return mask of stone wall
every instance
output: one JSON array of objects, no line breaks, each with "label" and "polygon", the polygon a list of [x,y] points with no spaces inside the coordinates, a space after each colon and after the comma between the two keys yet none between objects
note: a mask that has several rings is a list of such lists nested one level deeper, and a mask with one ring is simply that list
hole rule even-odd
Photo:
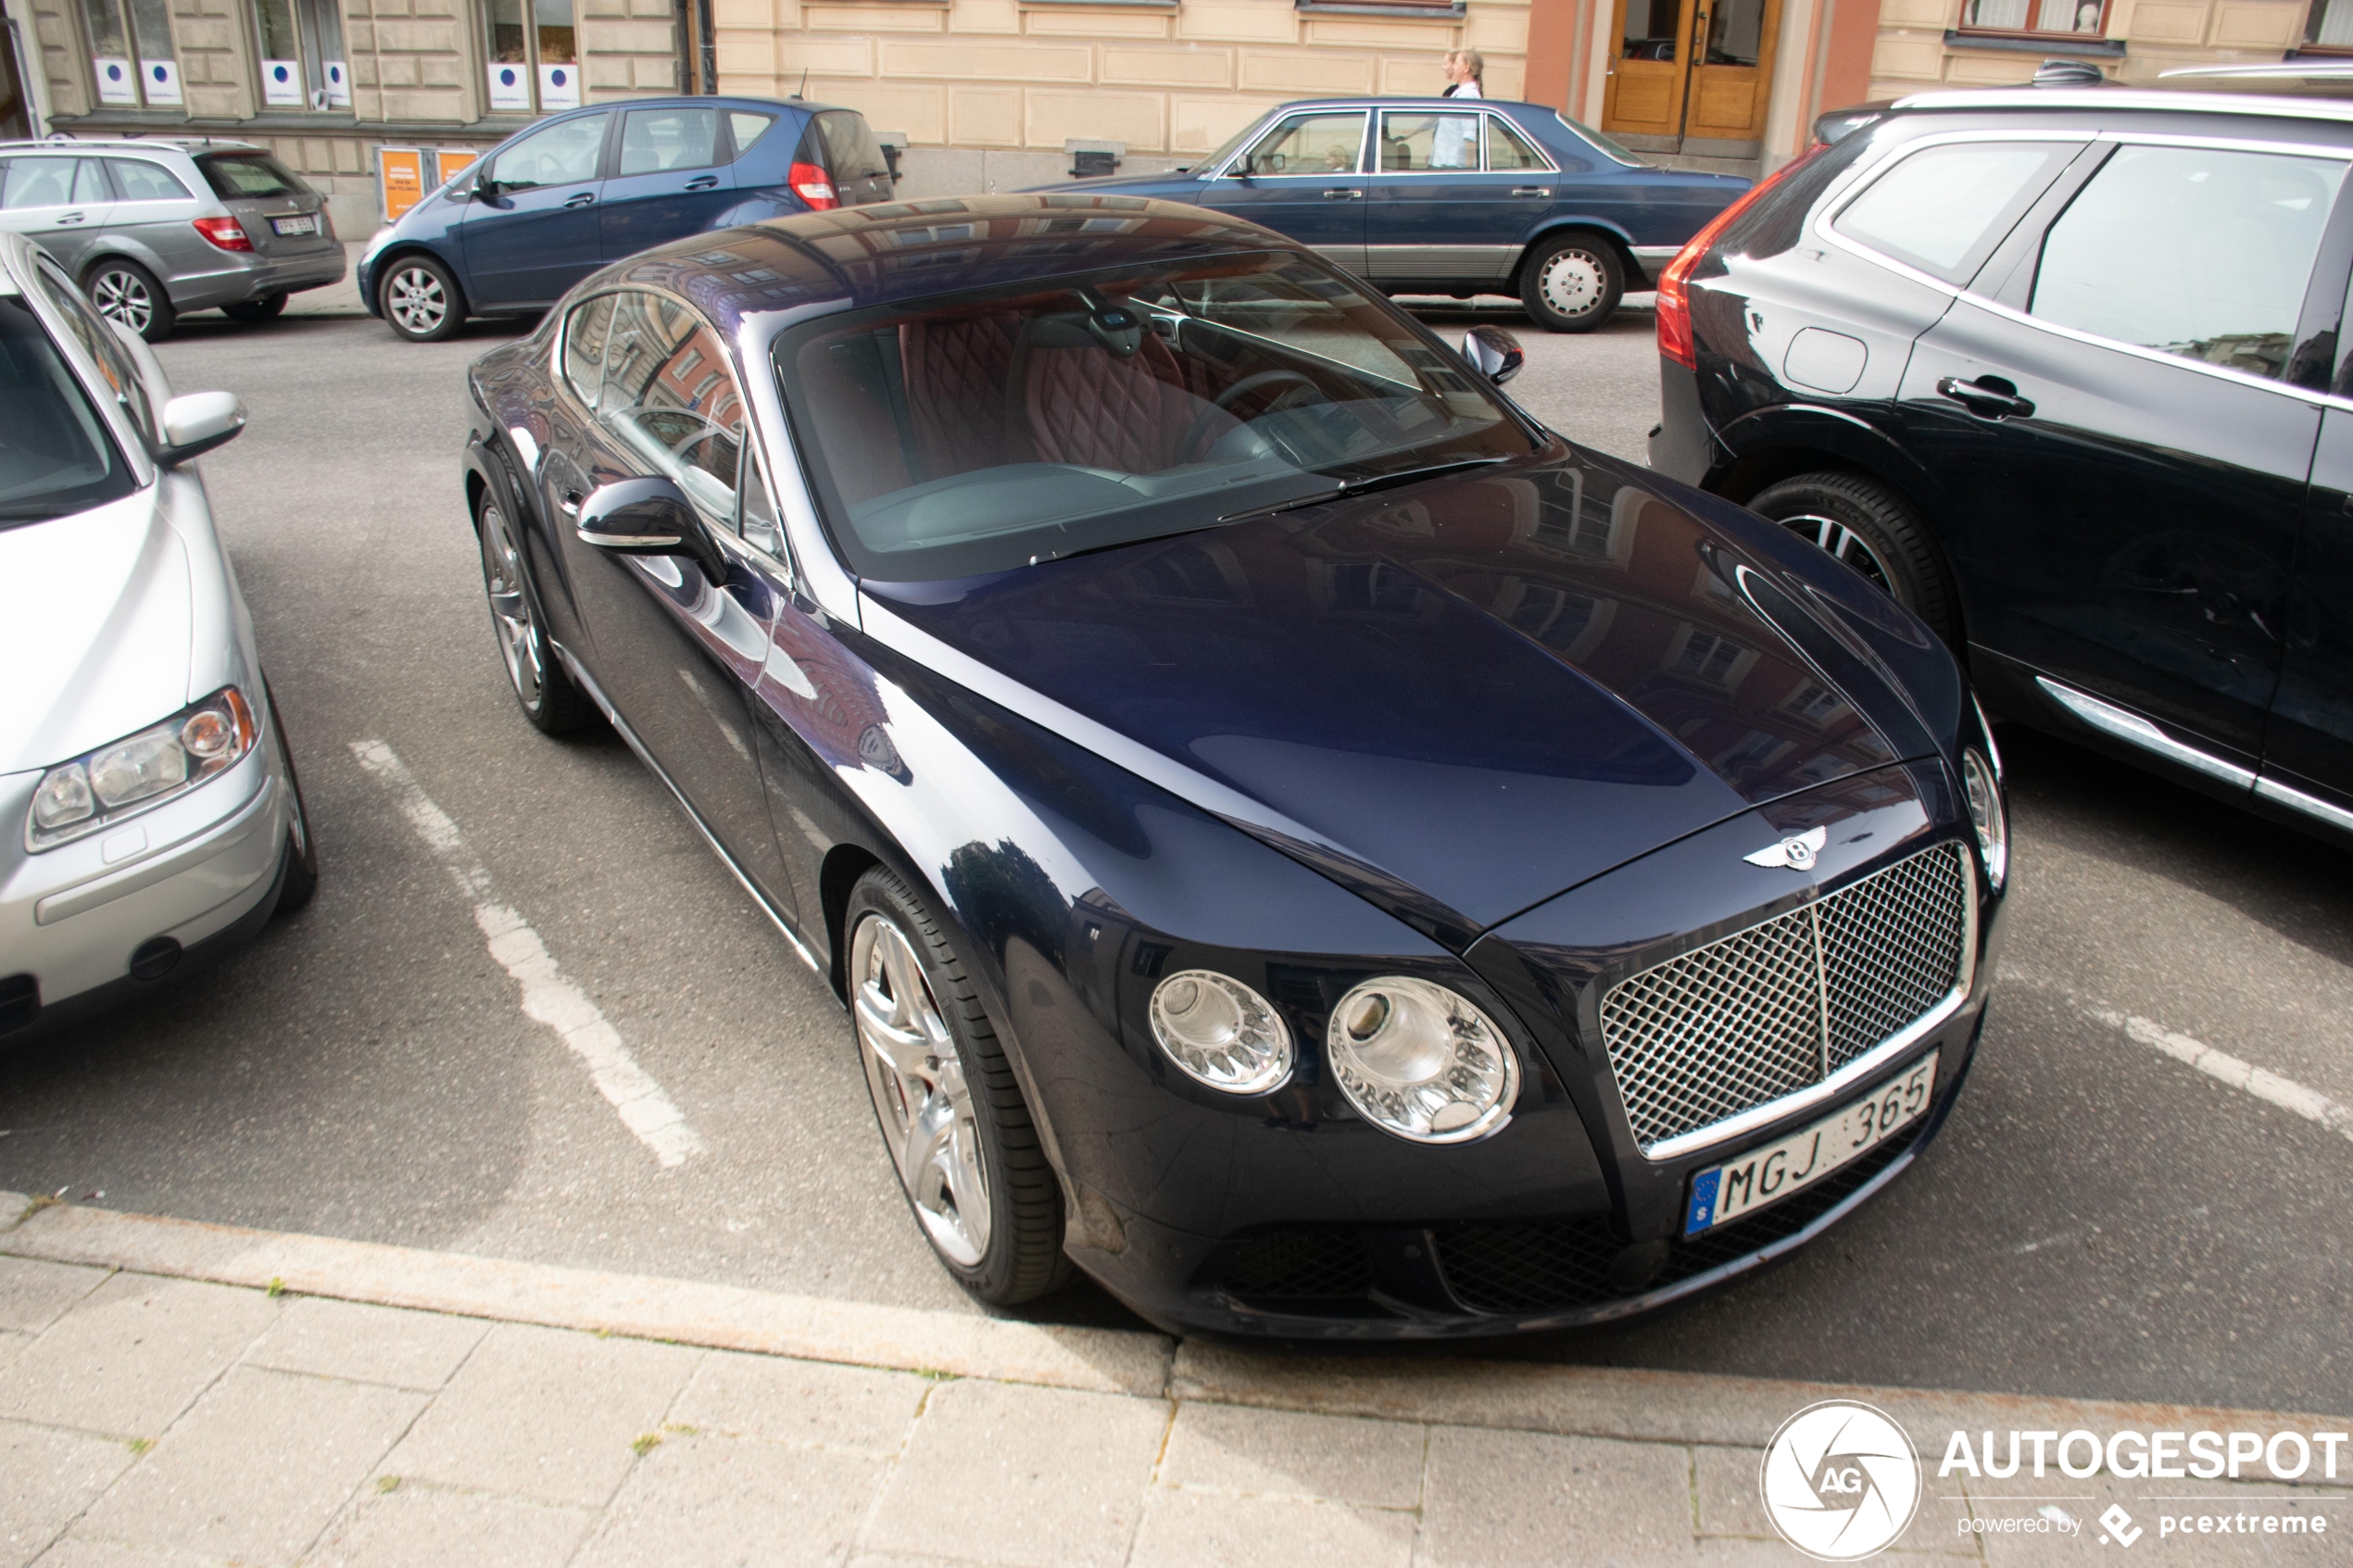
[{"label": "stone wall", "polygon": [[[2155,84],[2162,70],[2195,65],[2275,63],[2302,39],[2309,8],[2301,0],[2111,0],[2106,35],[2127,44],[2123,59],[2096,61],[2113,79],[2137,84]],[[2044,55],[1971,46],[1965,38],[1946,44],[1944,31],[1957,27],[1964,0],[1880,0],[1880,29],[1872,61],[1872,98],[1893,97],[1935,86],[1983,86],[2022,82],[2031,78]]]}]

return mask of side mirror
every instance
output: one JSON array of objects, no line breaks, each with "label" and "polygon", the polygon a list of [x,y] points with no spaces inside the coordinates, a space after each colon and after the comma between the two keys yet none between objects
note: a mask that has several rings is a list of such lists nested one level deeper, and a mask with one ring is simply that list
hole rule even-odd
[{"label": "side mirror", "polygon": [[668,478],[651,477],[615,482],[598,488],[580,504],[576,533],[584,543],[619,555],[681,556],[694,561],[713,583],[724,580],[725,564],[707,542],[694,508],[683,491]]},{"label": "side mirror", "polygon": [[168,467],[185,462],[234,438],[245,426],[247,414],[236,395],[221,390],[174,395],[164,406],[162,424],[162,446],[156,454],[157,464]]},{"label": "side mirror", "polygon": [[1493,383],[1501,385],[1518,372],[1525,361],[1525,352],[1513,334],[1498,327],[1480,323],[1469,329],[1464,338],[1461,350],[1464,359]]}]

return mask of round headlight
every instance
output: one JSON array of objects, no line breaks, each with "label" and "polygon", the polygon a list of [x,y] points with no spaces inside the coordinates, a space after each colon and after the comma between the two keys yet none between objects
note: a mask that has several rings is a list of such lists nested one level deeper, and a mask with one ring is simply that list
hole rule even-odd
[{"label": "round headlight", "polygon": [[1457,1143],[1485,1135],[1505,1123],[1517,1095],[1519,1070],[1516,1053],[1497,1025],[1468,999],[1444,986],[1413,977],[1385,976],[1352,988],[1333,1011],[1327,1032],[1327,1057],[1333,1073],[1349,1100],[1368,1122],[1396,1135],[1419,1142]]},{"label": "round headlight", "polygon": [[1999,892],[2006,879],[2007,848],[2007,827],[1996,775],[1992,765],[1974,748],[1964,748],[1961,762],[1962,783],[1965,800],[1980,846],[1988,881],[1993,889]]},{"label": "round headlight", "polygon": [[1250,987],[1227,976],[1207,970],[1189,970],[1168,975],[1153,989],[1149,1009],[1152,1035],[1165,1054],[1184,1073],[1211,1087],[1234,1094],[1257,1094],[1272,1089],[1290,1074],[1295,1052],[1287,1026],[1267,1001]]}]

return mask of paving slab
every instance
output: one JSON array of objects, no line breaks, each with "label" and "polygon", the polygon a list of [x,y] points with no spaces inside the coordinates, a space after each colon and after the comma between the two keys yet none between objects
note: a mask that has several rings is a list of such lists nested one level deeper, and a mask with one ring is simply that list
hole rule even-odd
[{"label": "paving slab", "polygon": [[1415,1424],[1189,1402],[1177,1411],[1158,1474],[1163,1486],[1203,1487],[1245,1494],[1315,1498],[1381,1508],[1412,1509],[1420,1505],[1426,1430]]},{"label": "paving slab", "polygon": [[405,1482],[386,1492],[370,1486],[308,1561],[309,1568],[446,1568],[459,1562],[489,1568],[564,1568],[596,1521],[590,1511],[457,1491]]},{"label": "paving slab", "polygon": [[1015,1568],[1085,1568],[1123,1563],[1131,1544],[1148,1481],[1168,1424],[1169,1407],[1163,1401],[967,1380],[944,1384],[935,1389],[860,1543],[879,1551],[937,1556]]},{"label": "paving slab", "polygon": [[245,1353],[246,1364],[419,1390],[435,1390],[444,1386],[491,1327],[484,1321],[306,1297],[286,1303],[279,1319]]},{"label": "paving slab", "polygon": [[38,1334],[107,1278],[109,1270],[17,1258],[0,1258],[0,1328]]},{"label": "paving slab", "polygon": [[417,1393],[240,1366],[229,1372],[73,1528],[77,1537],[156,1548],[180,1549],[248,1563],[292,1563],[313,1543],[426,1403]]},{"label": "paving slab", "polygon": [[503,1323],[492,1331],[384,1464],[384,1474],[591,1508],[608,1503],[635,1459],[635,1440],[659,1428],[702,1352],[675,1347]]},{"label": "paving slab", "polygon": [[886,1461],[866,1456],[715,1436],[671,1436],[647,1453],[633,1470],[600,1529],[578,1560],[578,1568],[713,1568],[722,1564],[761,1564],[782,1568],[834,1564],[847,1553],[885,1477]]},{"label": "paving slab", "polygon": [[1413,1559],[1417,1521],[1414,1513],[1293,1498],[1243,1497],[1219,1493],[1157,1488],[1147,1501],[1129,1568],[1257,1568],[1277,1562],[1287,1568],[1407,1568]]},{"label": "paving slab", "polygon": [[157,1436],[275,1320],[279,1308],[266,1295],[216,1285],[121,1273],[98,1286],[0,1371],[0,1418],[10,1417],[128,1436]]},{"label": "paving slab", "polygon": [[1574,1562],[1595,1568],[1630,1568],[1696,1562],[1690,1501],[1688,1451],[1678,1446],[1441,1426],[1430,1433],[1419,1562],[1436,1568],[1504,1568]]},{"label": "paving slab", "polygon": [[129,1445],[100,1436],[0,1421],[0,1568],[17,1568],[36,1559],[134,1460]]},{"label": "paving slab", "polygon": [[899,1453],[934,1382],[913,1374],[716,1351],[704,1358],[668,1417],[672,1424],[725,1435],[786,1443],[834,1448],[883,1456]]}]

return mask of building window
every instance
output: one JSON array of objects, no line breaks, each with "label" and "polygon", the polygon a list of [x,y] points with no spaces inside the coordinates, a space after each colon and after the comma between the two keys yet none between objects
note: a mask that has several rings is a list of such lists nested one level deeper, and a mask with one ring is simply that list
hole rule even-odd
[{"label": "building window", "polygon": [[1965,0],[1960,31],[2010,34],[2063,35],[2095,38],[2104,36],[2106,0]]},{"label": "building window", "polygon": [[348,108],[351,102],[349,73],[344,56],[338,0],[253,0],[264,103],[269,107]]},{"label": "building window", "polygon": [[183,102],[169,21],[168,0],[82,0],[98,102],[103,105],[179,107]]},{"label": "building window", "polygon": [[489,108],[494,112],[547,113],[579,107],[582,100],[573,0],[487,0]]},{"label": "building window", "polygon": [[2353,0],[2313,0],[2308,21],[2305,42],[2308,48],[2328,51],[2353,52]]}]

